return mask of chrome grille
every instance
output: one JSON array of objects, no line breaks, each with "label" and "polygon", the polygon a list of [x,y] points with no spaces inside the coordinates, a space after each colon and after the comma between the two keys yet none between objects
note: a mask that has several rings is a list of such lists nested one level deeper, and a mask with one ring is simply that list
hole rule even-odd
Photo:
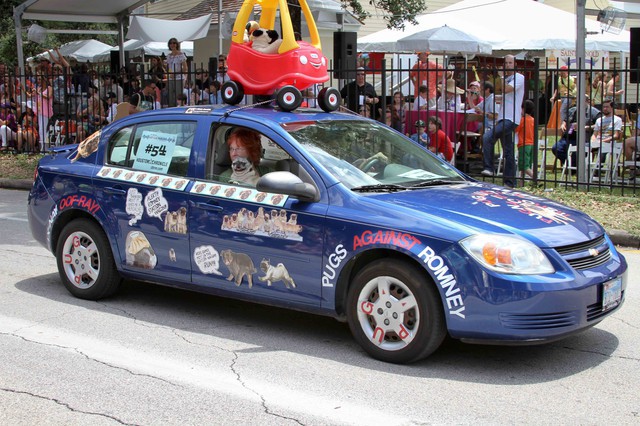
[{"label": "chrome grille", "polygon": [[611,253],[605,237],[602,236],[593,240],[568,246],[557,247],[556,250],[575,270],[585,270],[596,267],[605,263],[611,259]]}]

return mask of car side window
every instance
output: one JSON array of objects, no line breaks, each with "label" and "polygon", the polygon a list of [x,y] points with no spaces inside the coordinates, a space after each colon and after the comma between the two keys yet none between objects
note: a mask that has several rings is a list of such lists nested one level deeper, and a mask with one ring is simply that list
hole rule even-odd
[{"label": "car side window", "polygon": [[126,167],[131,166],[127,162],[127,155],[130,144],[133,127],[127,127],[118,131],[111,139],[109,146],[107,164]]},{"label": "car side window", "polygon": [[207,157],[207,180],[225,183],[233,183],[246,186],[255,186],[255,182],[264,174],[278,170],[277,166],[279,160],[291,160],[289,154],[269,138],[251,129],[238,126],[220,125],[213,131]]},{"label": "car side window", "polygon": [[169,123],[147,123],[123,129],[114,135],[110,142],[108,163],[131,168],[135,170],[179,176],[183,177],[187,175],[188,166],[196,129],[196,122],[173,122]]}]

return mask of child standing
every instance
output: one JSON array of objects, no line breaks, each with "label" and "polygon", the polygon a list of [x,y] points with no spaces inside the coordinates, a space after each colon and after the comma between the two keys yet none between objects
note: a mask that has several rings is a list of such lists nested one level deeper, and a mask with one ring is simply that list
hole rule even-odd
[{"label": "child standing", "polygon": [[533,178],[532,164],[533,166],[534,131],[535,121],[533,116],[534,106],[533,102],[530,100],[526,100],[522,106],[523,116],[520,123],[516,129],[516,133],[518,137],[518,169],[521,173],[521,177]]},{"label": "child standing", "polygon": [[428,125],[430,142],[429,149],[441,158],[445,159],[447,162],[451,162],[453,155],[453,146],[450,139],[442,129],[442,122],[440,118],[436,116],[430,116],[428,119]]}]

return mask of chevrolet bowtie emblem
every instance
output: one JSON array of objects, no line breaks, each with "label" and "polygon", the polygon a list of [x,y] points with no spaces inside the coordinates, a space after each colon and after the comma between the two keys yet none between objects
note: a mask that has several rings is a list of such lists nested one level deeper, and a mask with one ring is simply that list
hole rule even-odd
[{"label": "chevrolet bowtie emblem", "polygon": [[589,250],[589,254],[593,257],[596,257],[599,253],[599,251],[598,250],[594,248],[590,248]]}]

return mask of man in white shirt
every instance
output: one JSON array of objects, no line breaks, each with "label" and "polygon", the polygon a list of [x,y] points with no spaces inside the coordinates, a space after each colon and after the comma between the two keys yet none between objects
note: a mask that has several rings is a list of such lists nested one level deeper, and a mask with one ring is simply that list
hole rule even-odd
[{"label": "man in white shirt", "polygon": [[612,99],[604,99],[602,106],[602,115],[596,120],[593,128],[594,132],[591,138],[591,148],[598,148],[601,143],[610,143],[614,141],[621,141],[622,123],[622,119],[614,114],[614,105]]},{"label": "man in white shirt", "polygon": [[112,92],[117,95],[117,102],[119,103],[123,102],[124,98],[124,93],[122,88],[116,82],[113,76],[109,74],[103,74],[102,77],[103,83],[100,89],[100,95],[102,99],[106,98],[107,93]]},{"label": "man in white shirt", "polygon": [[522,106],[525,90],[525,76],[515,71],[515,58],[512,54],[504,57],[504,77],[500,90],[495,90],[496,102],[500,102],[495,126],[491,130],[484,133],[483,138],[483,169],[481,174],[485,176],[494,176],[494,150],[497,139],[501,140],[505,163],[503,184],[508,187],[515,188],[516,169],[514,151],[514,132],[521,120]]}]

